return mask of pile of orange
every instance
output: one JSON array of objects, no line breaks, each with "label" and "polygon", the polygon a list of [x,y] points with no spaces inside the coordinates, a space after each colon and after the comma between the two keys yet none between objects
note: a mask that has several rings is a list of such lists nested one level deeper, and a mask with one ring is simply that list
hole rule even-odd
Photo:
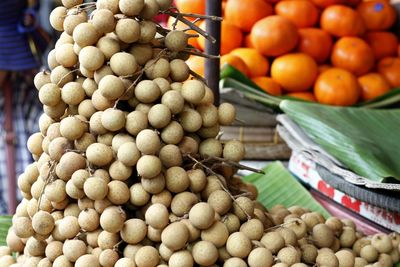
[{"label": "pile of orange", "polygon": [[[399,41],[396,35],[391,31],[397,17],[395,9],[385,0],[227,0],[223,2],[224,16],[221,35],[221,64],[230,64],[242,72],[268,93],[274,95],[288,95],[326,104],[346,106],[373,99],[400,85],[400,72]],[[182,12],[193,13],[204,13],[204,0],[176,0],[176,5]],[[197,71],[203,72],[203,59],[193,57],[188,60],[188,64]],[[200,49],[204,49],[206,40],[201,38],[191,38],[191,44]],[[199,27],[205,27],[203,21]]]}]

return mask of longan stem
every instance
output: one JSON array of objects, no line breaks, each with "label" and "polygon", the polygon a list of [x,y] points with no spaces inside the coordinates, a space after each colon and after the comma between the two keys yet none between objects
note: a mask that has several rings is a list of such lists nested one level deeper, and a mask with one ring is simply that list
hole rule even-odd
[{"label": "longan stem", "polygon": [[[190,17],[200,19],[208,19],[214,21],[222,21],[223,19],[222,17],[206,15],[197,14],[189,13],[185,13],[179,12],[180,15],[186,17]],[[172,16],[174,15],[172,14],[177,14],[177,13],[170,10],[166,10],[168,11],[163,11],[162,13]],[[178,10],[176,9],[174,8],[174,10]]]},{"label": "longan stem", "polygon": [[38,212],[40,207],[41,202],[44,191],[46,187],[49,183],[54,174],[55,169],[54,171],[56,165],[54,161],[49,161],[48,164],[50,165],[49,168],[49,172],[45,180],[45,183],[41,191],[38,201],[37,208],[36,212]]},{"label": "longan stem", "polygon": [[199,161],[191,155],[189,154],[186,156],[188,157],[193,161],[197,164],[201,166],[209,172],[214,175],[218,178],[218,181],[222,189],[229,195],[233,202],[235,202],[237,205],[246,216],[249,221],[251,218],[251,217],[241,206],[236,200],[234,196],[231,193],[228,188],[225,187],[223,182],[221,180],[221,175],[217,173],[213,170],[204,164],[200,161]]},{"label": "longan stem", "polygon": [[248,170],[257,173],[261,174],[265,174],[265,172],[263,170],[257,169],[244,165],[241,164],[234,161],[228,160],[223,158],[212,156],[206,159],[207,160],[214,160],[222,163],[225,164],[230,165],[228,166],[239,168],[237,169]]},{"label": "longan stem", "polygon": [[73,73],[78,71],[78,69],[76,69],[69,71],[69,72],[62,76],[58,83],[55,85],[59,86],[60,83],[69,75]]},{"label": "longan stem", "polygon": [[178,20],[182,22],[188,26],[192,29],[197,32],[211,42],[214,43],[216,42],[216,39],[213,37],[196,25],[189,20],[183,17],[180,13],[170,12],[170,16],[174,17]]},{"label": "longan stem", "polygon": [[201,81],[206,84],[207,84],[207,82],[204,77],[203,77],[197,73],[190,69],[189,72],[193,77]]},{"label": "longan stem", "polygon": [[185,48],[184,52],[189,54],[202,57],[212,59],[217,59],[221,57],[217,56],[209,55],[199,51],[200,50],[186,49]]}]

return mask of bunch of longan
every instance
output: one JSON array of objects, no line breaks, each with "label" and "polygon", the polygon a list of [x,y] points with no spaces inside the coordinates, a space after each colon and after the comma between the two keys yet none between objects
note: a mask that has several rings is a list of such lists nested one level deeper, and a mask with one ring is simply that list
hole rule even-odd
[{"label": "bunch of longan", "polygon": [[151,19],[162,11],[170,10],[172,0],[99,0],[95,3],[83,4],[83,0],[62,0],[63,6],[57,7],[50,15],[51,25],[62,34],[47,59],[52,72],[39,72],[34,80],[44,112],[39,121],[40,131],[29,138],[27,146],[35,161],[18,177],[18,186],[24,198],[17,208],[7,239],[7,247],[0,247],[0,267],[100,267],[150,267],[163,266],[180,267],[201,266],[254,267],[315,265],[330,267],[375,265],[390,266],[399,259],[399,235],[377,235],[370,239],[362,236],[350,222],[333,218],[326,220],[318,213],[313,213],[299,207],[286,208],[278,206],[268,211],[256,200],[257,191],[253,185],[243,183],[234,173],[245,153],[243,143],[234,140],[223,143],[219,141],[220,126],[233,124],[236,115],[234,107],[227,102],[215,107],[213,92],[200,80],[190,78],[191,72],[184,60],[188,55],[188,35],[183,31],[163,29]]}]

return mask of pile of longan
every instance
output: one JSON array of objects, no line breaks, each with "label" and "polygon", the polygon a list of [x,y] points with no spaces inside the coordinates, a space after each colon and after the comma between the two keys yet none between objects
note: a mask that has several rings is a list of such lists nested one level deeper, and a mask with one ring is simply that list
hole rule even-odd
[{"label": "pile of longan", "polygon": [[222,143],[219,139],[220,127],[234,123],[236,114],[233,106],[227,102],[215,107],[213,92],[200,80],[190,78],[191,72],[185,61],[189,35],[182,31],[163,29],[151,19],[161,12],[170,9],[172,0],[99,0],[95,3],[83,4],[83,0],[62,0],[63,5],[54,9],[50,16],[51,26],[62,33],[53,50],[48,54],[48,62],[51,72],[39,72],[34,80],[44,112],[39,121],[40,131],[29,138],[27,146],[35,161],[18,177],[18,185],[24,199],[17,207],[7,238],[7,247],[0,247],[0,267],[100,267],[156,267],[225,266],[229,267],[310,266],[315,265],[328,267],[367,266],[391,266],[398,261],[400,236],[396,234],[364,237],[351,221],[334,218],[324,219],[320,214],[298,207],[286,208],[277,206],[268,211],[256,200],[258,190],[234,176],[236,163],[243,159],[245,152],[243,144],[234,140]]}]

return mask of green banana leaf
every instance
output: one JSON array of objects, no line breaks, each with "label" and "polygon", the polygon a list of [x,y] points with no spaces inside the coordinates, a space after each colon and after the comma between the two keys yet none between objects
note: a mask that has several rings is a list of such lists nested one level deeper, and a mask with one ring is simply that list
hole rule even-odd
[{"label": "green banana leaf", "polygon": [[12,217],[10,216],[0,216],[0,246],[2,246],[6,245],[6,239],[8,231],[8,230],[12,224]]},{"label": "green banana leaf", "polygon": [[388,109],[376,110],[363,108],[345,107],[333,107],[310,103],[303,103],[285,100],[281,102],[280,107],[286,114],[304,130],[306,134],[330,154],[356,173],[362,176],[378,182],[383,182],[395,179],[396,182],[400,182],[400,166],[399,162],[400,154],[400,144],[399,140],[400,132],[400,109]]},{"label": "green banana leaf", "polygon": [[287,207],[298,205],[320,213],[327,218],[331,216],[292,175],[288,171],[282,164],[282,163],[278,161],[268,165],[263,170],[266,174],[256,174],[258,173],[251,174],[243,178],[246,182],[254,184],[257,188],[259,193],[258,199],[265,207],[270,208],[277,204],[281,204]]},{"label": "green banana leaf", "polygon": [[[221,82],[221,86],[226,87],[230,87],[238,90],[242,92],[246,97],[257,101],[265,105],[278,111],[280,111],[279,106],[280,102],[285,99],[294,100],[302,102],[306,102],[306,101],[291,97],[285,96],[281,96],[277,97],[269,94],[263,90],[242,73],[232,66],[228,64],[225,64],[220,73]],[[396,88],[381,96],[369,101],[358,103],[356,106],[358,107],[373,108],[378,108],[387,107],[400,102],[400,88]]]}]

